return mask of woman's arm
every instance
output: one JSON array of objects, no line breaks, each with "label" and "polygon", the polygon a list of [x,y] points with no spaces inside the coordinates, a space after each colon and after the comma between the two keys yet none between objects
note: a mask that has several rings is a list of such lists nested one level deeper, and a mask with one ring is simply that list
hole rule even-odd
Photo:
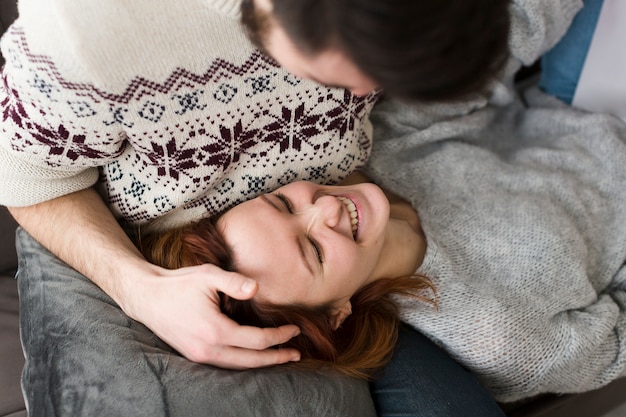
[{"label": "woman's arm", "polygon": [[255,281],[234,273],[230,273],[208,265],[169,271],[146,262],[119,225],[98,194],[92,188],[32,206],[10,209],[11,213],[22,227],[47,248],[78,271],[86,276],[113,298],[130,317],[144,324],[188,359],[228,368],[253,368],[287,362],[300,358],[297,351],[286,349],[267,349],[272,346],[286,342],[298,332],[295,326],[263,329],[239,326],[219,311],[218,292],[223,292],[235,298],[244,299],[252,297],[257,289]]},{"label": "woman's arm", "polygon": [[532,65],[540,56],[557,43],[559,39],[563,36],[570,25],[573,18],[583,5],[583,0],[513,0],[511,6],[511,28],[509,42],[512,56],[520,61],[525,65]]}]

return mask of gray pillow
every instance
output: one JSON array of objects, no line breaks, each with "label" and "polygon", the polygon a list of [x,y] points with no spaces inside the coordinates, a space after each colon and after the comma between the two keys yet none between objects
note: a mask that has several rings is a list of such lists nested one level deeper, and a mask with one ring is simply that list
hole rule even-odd
[{"label": "gray pillow", "polygon": [[28,407],[32,415],[40,417],[56,415],[87,416],[144,416],[148,417],[249,416],[295,417],[300,416],[375,417],[375,411],[367,383],[333,375],[292,370],[282,367],[245,371],[230,371],[190,362],[176,353],[141,324],[127,317],[109,297],[87,279],[50,254],[22,229],[17,232],[21,256],[18,277],[20,293],[21,328],[26,358],[26,377],[23,382],[27,392]]}]

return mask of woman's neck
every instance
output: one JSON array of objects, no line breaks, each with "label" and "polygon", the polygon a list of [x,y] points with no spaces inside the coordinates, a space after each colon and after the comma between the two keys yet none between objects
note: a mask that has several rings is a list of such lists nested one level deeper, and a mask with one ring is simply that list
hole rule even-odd
[{"label": "woman's neck", "polygon": [[[403,198],[387,190],[382,189],[390,202],[390,218],[381,255],[370,280],[413,275],[422,263],[426,252],[426,239],[420,224],[419,216],[411,205]],[[344,180],[341,185],[348,185],[370,181],[363,173],[357,171]]]},{"label": "woman's neck", "polygon": [[426,240],[420,224],[418,215],[410,204],[395,195],[388,195],[390,202],[390,218],[386,232],[385,241],[375,275],[378,278],[390,278],[413,275],[422,263],[426,252]]}]

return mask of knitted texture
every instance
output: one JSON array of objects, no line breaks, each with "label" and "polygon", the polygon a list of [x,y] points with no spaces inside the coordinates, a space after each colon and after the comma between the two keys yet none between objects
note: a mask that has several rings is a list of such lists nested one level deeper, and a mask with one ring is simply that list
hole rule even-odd
[{"label": "knitted texture", "polygon": [[[526,12],[516,14],[511,39],[512,58],[504,81],[495,84],[488,94],[454,106],[436,105],[411,107],[390,101],[377,106],[372,116],[375,138],[367,173],[381,185],[409,198],[420,216],[429,247],[419,272],[431,278],[438,290],[438,310],[401,298],[402,318],[449,351],[451,355],[474,372],[499,401],[508,402],[548,392],[564,393],[588,391],[606,384],[624,372],[626,362],[626,124],[614,117],[575,110],[534,89],[525,98],[524,105],[511,88],[513,74],[523,60],[532,60],[562,34],[578,2],[516,2],[515,8]],[[559,11],[557,3],[568,9]]]},{"label": "knitted texture", "polygon": [[0,154],[0,203],[7,205],[30,205],[89,187],[98,181],[103,197],[117,217],[139,224],[171,212],[171,224],[184,222],[220,212],[237,203],[298,179],[327,183],[337,182],[365,163],[370,151],[371,129],[367,117],[377,95],[359,98],[342,89],[329,89],[289,74],[252,47],[239,27],[237,0],[171,2],[163,0],[89,2],[88,7],[70,0],[53,1],[21,0],[19,18],[2,40],[2,52],[7,59],[0,96],[2,111]]}]

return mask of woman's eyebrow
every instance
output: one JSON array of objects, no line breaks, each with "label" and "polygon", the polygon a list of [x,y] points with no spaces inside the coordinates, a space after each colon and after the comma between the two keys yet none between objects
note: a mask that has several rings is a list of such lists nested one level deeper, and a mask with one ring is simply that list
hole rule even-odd
[{"label": "woman's eyebrow", "polygon": [[261,200],[273,207],[275,209],[279,211],[281,211],[280,207],[279,207],[271,200],[267,197],[268,196],[264,194],[260,196]]}]

